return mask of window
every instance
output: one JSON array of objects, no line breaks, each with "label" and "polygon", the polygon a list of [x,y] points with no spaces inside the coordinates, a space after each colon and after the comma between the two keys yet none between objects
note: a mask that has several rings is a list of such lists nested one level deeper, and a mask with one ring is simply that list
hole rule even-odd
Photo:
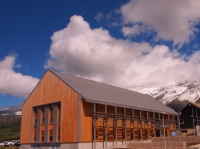
[{"label": "window", "polygon": [[44,130],[41,130],[41,142],[44,142]]},{"label": "window", "polygon": [[160,114],[160,119],[163,120],[164,118],[164,114]]},{"label": "window", "polygon": [[60,141],[60,125],[58,125],[58,141]]},{"label": "window", "polygon": [[38,128],[34,127],[33,140],[36,141],[36,135],[37,129]]},{"label": "window", "polygon": [[53,130],[51,128],[49,131],[49,140],[50,142],[53,141]]},{"label": "window", "polygon": [[[44,105],[36,106],[38,107],[33,107],[32,120],[33,118],[32,127],[32,142],[45,142],[45,143],[53,141],[53,137],[54,138],[56,139],[54,141],[58,141],[59,143],[61,136],[60,124],[61,118],[61,103],[59,102],[55,103],[52,103]],[[56,130],[52,129],[56,127],[57,128]],[[43,123],[48,122],[45,124]],[[55,136],[52,135],[54,134]],[[58,115],[55,115],[56,114]],[[47,116],[49,117],[46,117]]]},{"label": "window", "polygon": [[37,124],[37,109],[34,109],[34,124]]},{"label": "window", "polygon": [[60,102],[58,105],[57,103],[58,110],[57,114],[58,112],[58,124],[57,137],[57,141],[60,141],[60,127],[61,113],[61,107]]},{"label": "window", "polygon": [[60,122],[61,116],[61,108],[59,103],[58,105],[58,122]]}]

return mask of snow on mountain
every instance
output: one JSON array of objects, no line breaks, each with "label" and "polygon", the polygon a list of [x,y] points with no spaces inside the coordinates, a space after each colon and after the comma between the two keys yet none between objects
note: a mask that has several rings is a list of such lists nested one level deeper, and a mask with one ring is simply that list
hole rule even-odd
[{"label": "snow on mountain", "polygon": [[14,113],[16,114],[14,115],[22,115],[22,111],[18,111]]},{"label": "snow on mountain", "polygon": [[143,88],[139,90],[138,91],[142,93],[147,94],[151,96],[165,104],[166,104],[176,99],[180,100],[181,101],[187,100],[191,102],[194,102],[200,99],[200,82],[197,82],[195,81],[190,83],[188,82],[182,83],[175,85],[171,85],[159,88]]},{"label": "snow on mountain", "polygon": [[21,105],[19,106],[14,106],[8,107],[1,109],[0,110],[0,115],[21,115],[22,113],[22,109]]}]

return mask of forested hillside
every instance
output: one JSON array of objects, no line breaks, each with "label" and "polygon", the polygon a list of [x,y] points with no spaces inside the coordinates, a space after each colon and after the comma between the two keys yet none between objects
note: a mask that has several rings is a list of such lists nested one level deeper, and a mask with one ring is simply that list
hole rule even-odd
[{"label": "forested hillside", "polygon": [[13,115],[0,115],[0,141],[9,140],[18,140],[20,137],[20,130],[21,120],[21,116]]}]

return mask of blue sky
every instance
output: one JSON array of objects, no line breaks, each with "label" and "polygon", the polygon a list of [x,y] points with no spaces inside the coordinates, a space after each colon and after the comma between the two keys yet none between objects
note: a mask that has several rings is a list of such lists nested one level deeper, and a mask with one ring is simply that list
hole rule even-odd
[{"label": "blue sky", "polygon": [[139,87],[157,87],[173,83],[177,83],[186,81],[199,80],[200,72],[199,66],[200,60],[200,37],[199,33],[200,25],[200,3],[198,0],[179,2],[178,0],[165,2],[166,1],[150,0],[149,2],[134,0],[130,1],[126,0],[111,1],[105,0],[94,1],[90,0],[85,1],[71,0],[66,1],[62,0],[58,1],[53,0],[45,1],[37,0],[31,1],[19,0],[2,0],[0,3],[0,59],[0,108],[13,105],[22,104],[25,99],[41,77],[48,68],[99,81],[131,89]]}]

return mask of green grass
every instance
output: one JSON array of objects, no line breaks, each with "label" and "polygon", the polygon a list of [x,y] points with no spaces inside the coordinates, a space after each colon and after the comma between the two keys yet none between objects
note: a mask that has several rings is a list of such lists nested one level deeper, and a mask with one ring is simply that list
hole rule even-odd
[{"label": "green grass", "polygon": [[21,121],[21,117],[13,116],[9,119],[8,116],[5,116],[0,118],[4,118],[4,122],[0,123],[0,141],[11,140],[18,140],[20,137],[20,129]]}]

